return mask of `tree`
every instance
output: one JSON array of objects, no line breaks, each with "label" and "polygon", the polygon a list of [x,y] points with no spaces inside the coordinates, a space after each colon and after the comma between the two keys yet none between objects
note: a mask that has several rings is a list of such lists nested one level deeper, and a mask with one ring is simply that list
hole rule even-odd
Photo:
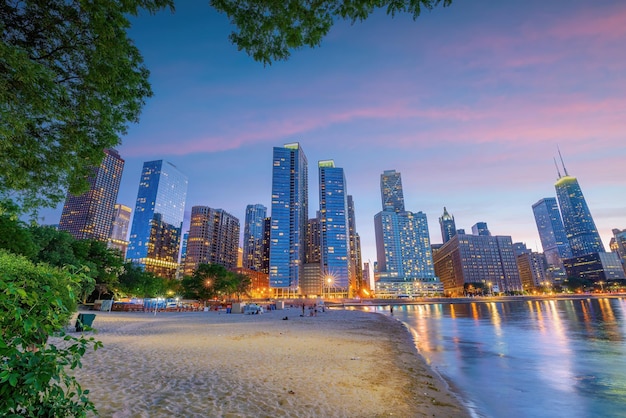
[{"label": "tree", "polygon": [[160,278],[149,272],[144,271],[141,267],[128,262],[123,265],[122,273],[120,274],[117,289],[118,293],[122,293],[129,296],[144,297],[153,297],[166,295],[171,290],[175,290],[176,284],[169,279]]},{"label": "tree", "polygon": [[[0,6],[0,201],[11,200],[19,204],[23,211],[35,214],[39,207],[53,207],[63,199],[67,190],[76,195],[88,190],[87,178],[92,167],[98,166],[104,157],[103,150],[119,145],[129,123],[137,123],[141,109],[152,93],[141,54],[125,33],[130,26],[128,16],[135,16],[142,10],[154,13],[165,8],[174,9],[174,0],[105,0],[94,2],[75,0],[5,0]],[[388,14],[409,13],[416,19],[423,9],[430,9],[442,3],[446,7],[453,0],[319,0],[311,1],[289,0],[210,0],[211,6],[228,17],[237,29],[230,36],[231,41],[259,62],[270,65],[273,61],[287,59],[293,49],[318,46],[336,20],[363,21],[378,8],[385,8]]]},{"label": "tree", "polygon": [[241,273],[235,273],[233,278],[234,280],[234,292],[237,296],[238,301],[240,301],[243,295],[248,295],[250,288],[252,282],[250,277],[248,275]]},{"label": "tree", "polygon": [[9,251],[15,254],[22,255],[30,259],[36,255],[38,251],[38,249],[28,228],[14,216],[8,215],[0,215],[0,247]]},{"label": "tree", "polygon": [[67,188],[75,195],[87,191],[90,166],[98,166],[104,157],[103,149],[118,145],[130,122],[136,122],[147,97],[152,94],[148,80],[148,70],[144,67],[140,53],[125,32],[130,26],[127,15],[137,15],[140,9],[154,12],[168,6],[173,9],[172,0],[143,0],[86,2],[77,0],[5,0],[0,6],[0,197],[18,202],[25,210],[44,206],[53,206],[64,198]]},{"label": "tree", "polygon": [[[0,416],[85,416],[87,411],[95,411],[94,405],[87,397],[88,391],[84,391],[74,377],[67,371],[81,366],[81,357],[90,345],[95,349],[101,347],[101,343],[89,338],[64,335],[63,329],[76,309],[76,296],[80,291],[80,279],[63,270],[45,265],[35,265],[24,257],[0,250],[0,359]],[[60,333],[62,344],[49,343],[48,337]]]},{"label": "tree", "polygon": [[211,6],[228,16],[232,24],[238,29],[230,35],[230,39],[240,50],[244,50],[257,61],[270,65],[274,60],[284,60],[290,57],[290,51],[304,46],[313,47],[319,46],[323,37],[328,33],[336,19],[348,20],[353,23],[367,19],[376,9],[385,8],[387,13],[392,16],[398,13],[410,13],[415,20],[424,9],[431,9],[441,3],[445,6],[451,5],[452,0],[315,0],[311,1],[289,0],[278,1],[256,0],[210,0]]}]

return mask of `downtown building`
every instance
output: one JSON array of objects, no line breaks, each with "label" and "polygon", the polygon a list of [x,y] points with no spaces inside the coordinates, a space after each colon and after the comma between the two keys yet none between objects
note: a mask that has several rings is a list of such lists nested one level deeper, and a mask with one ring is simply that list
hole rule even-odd
[{"label": "downtown building", "polygon": [[435,271],[443,285],[445,295],[455,297],[464,296],[467,285],[480,286],[490,293],[517,293],[523,290],[511,236],[494,236],[488,235],[469,234],[456,234],[439,248],[434,256]]},{"label": "downtown building", "polygon": [[445,243],[451,239],[457,233],[456,229],[456,225],[454,220],[454,216],[450,215],[445,206],[443,209],[444,211],[442,215],[439,219],[440,228],[442,237],[442,242]]},{"label": "downtown building", "polygon": [[125,259],[128,245],[128,237],[131,215],[131,208],[121,204],[115,204],[114,209],[113,220],[110,237],[108,241],[108,247],[119,250],[123,258]]},{"label": "downtown building", "polygon": [[356,221],[354,201],[352,195],[348,195],[347,198],[348,221],[349,229],[350,255],[350,266],[352,277],[354,277],[354,295],[362,295],[362,291],[369,292],[369,283],[366,283],[363,278],[363,268],[360,236],[356,229]]},{"label": "downtown building", "polygon": [[124,161],[115,149],[106,149],[101,164],[97,167],[93,167],[91,174],[88,178],[89,190],[81,195],[75,196],[68,193],[64,204],[58,229],[62,231],[68,231],[75,239],[92,239],[107,242],[110,237],[115,211],[115,207],[124,165]]},{"label": "downtown building", "polygon": [[299,293],[299,283],[302,277],[306,251],[305,241],[308,219],[308,163],[304,152],[298,143],[292,143],[279,147],[273,147],[271,214],[270,247],[269,252],[269,286],[277,297],[284,296],[288,297]]},{"label": "downtown building", "polygon": [[305,244],[306,251],[305,256],[305,263],[303,269],[303,275],[300,282],[300,293],[306,297],[310,297],[316,295],[322,295],[324,283],[324,278],[322,273],[321,258],[321,224],[319,211],[317,211],[315,218],[309,218],[308,223]]},{"label": "downtown building", "polygon": [[614,236],[610,239],[610,247],[611,251],[617,254],[621,261],[623,267],[626,272],[626,229],[622,230],[616,228],[611,230]]},{"label": "downtown building", "polygon": [[626,279],[617,253],[606,252],[588,206],[577,179],[569,175],[561,157],[561,161],[565,175],[561,176],[557,166],[558,179],[555,185],[556,192],[565,231],[573,257],[562,260],[568,277],[573,277],[595,281]]},{"label": "downtown building", "polygon": [[563,263],[564,259],[571,258],[572,254],[562,221],[556,198],[549,197],[541,199],[532,206],[534,216],[543,251],[546,261],[547,278],[553,282],[565,280],[566,275]]},{"label": "downtown building", "polygon": [[184,275],[192,276],[200,264],[217,264],[223,266],[228,270],[233,271],[238,267],[239,242],[240,226],[238,218],[220,209],[215,209],[205,206],[193,206],[192,208],[184,268]]},{"label": "downtown building", "polygon": [[426,215],[421,212],[414,213],[405,210],[403,192],[400,173],[393,170],[385,170],[381,176],[380,186],[383,210],[375,215],[374,220],[376,241],[377,261],[375,273],[376,295],[382,297],[417,296],[442,292],[441,283],[435,275],[427,219]]},{"label": "downtown building", "polygon": [[126,258],[146,271],[164,278],[175,278],[179,266],[178,262],[181,240],[181,234],[188,183],[187,177],[182,173],[172,163],[162,160],[157,160],[144,163],[141,175]]},{"label": "downtown building", "polygon": [[349,225],[348,216],[348,205],[345,174],[342,168],[336,167],[333,160],[325,160],[318,163],[319,181],[319,202],[321,271],[324,279],[325,293],[337,297],[350,297],[354,294],[356,285],[354,272],[351,268]]},{"label": "downtown building", "polygon": [[263,241],[265,224],[265,220],[267,216],[267,208],[261,204],[252,204],[246,206],[245,221],[243,239],[243,253],[242,266],[246,269],[256,271],[262,271],[263,257]]}]

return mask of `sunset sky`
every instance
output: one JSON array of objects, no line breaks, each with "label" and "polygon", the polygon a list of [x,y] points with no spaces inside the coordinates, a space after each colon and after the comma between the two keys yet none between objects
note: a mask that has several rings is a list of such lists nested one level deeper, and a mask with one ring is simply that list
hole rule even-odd
[{"label": "sunset sky", "polygon": [[[142,162],[159,159],[171,161],[190,178],[186,213],[196,204],[223,209],[239,218],[243,229],[245,205],[261,203],[270,208],[272,147],[299,141],[309,161],[310,217],[319,208],[317,160],[332,159],[345,170],[349,195],[353,195],[364,261],[376,261],[373,217],[381,208],[379,181],[382,171],[394,169],[402,173],[406,209],[427,214],[432,244],[442,242],[438,221],[444,206],[469,233],[476,222],[486,221],[493,235],[509,235],[536,250],[542,251],[530,206],[542,198],[555,196],[557,145],[561,150],[569,174],[577,177],[607,250],[612,228],[626,229],[626,2],[605,0],[455,1],[451,7],[425,12],[414,22],[410,16],[389,17],[380,11],[363,23],[338,22],[319,48],[296,50],[288,61],[263,67],[227,41],[231,26],[225,16],[217,14],[206,2],[178,0],[177,11],[136,17],[130,32],[151,71],[154,94],[143,111],[140,123],[132,126],[118,149],[126,164],[118,201],[134,208]],[[46,223],[59,223],[60,208],[43,212]]]}]

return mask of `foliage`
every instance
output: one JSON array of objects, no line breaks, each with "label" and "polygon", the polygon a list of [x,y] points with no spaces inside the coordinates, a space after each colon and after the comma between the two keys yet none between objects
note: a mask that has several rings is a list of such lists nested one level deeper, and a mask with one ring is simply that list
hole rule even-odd
[{"label": "foliage", "polygon": [[14,216],[8,215],[0,215],[0,248],[3,248],[15,254],[22,255],[30,259],[34,257],[38,251],[38,249],[28,228]]},{"label": "foliage", "polygon": [[[62,331],[76,308],[75,292],[79,287],[79,280],[67,272],[45,265],[36,265],[25,258],[0,250],[0,357],[3,361],[0,365],[0,416],[64,416],[85,416],[87,411],[96,410],[75,378],[67,373],[67,369],[81,367],[81,358],[88,347],[99,348],[102,344],[91,338],[67,336]],[[48,337],[60,332],[62,337],[59,345],[48,342]]]},{"label": "foliage", "polygon": [[251,283],[250,278],[243,274],[238,274],[227,270],[224,266],[216,264],[200,264],[192,276],[188,276],[184,277],[181,284],[183,291],[184,297],[200,300],[206,300],[218,297],[222,298],[231,296],[235,293],[240,300],[242,295],[247,293]]},{"label": "foliage", "polygon": [[593,283],[591,280],[574,277],[570,277],[564,281],[562,286],[567,289],[571,292],[584,292],[589,289],[593,288]]},{"label": "foliage", "polygon": [[5,0],[0,6],[0,197],[10,198],[26,209],[55,205],[63,199],[68,188],[75,195],[87,190],[89,167],[98,166],[104,157],[103,149],[116,146],[132,121],[136,122],[147,97],[152,95],[148,79],[149,73],[138,50],[125,33],[130,26],[128,15],[137,15],[141,9],[152,13],[168,6],[173,9],[172,0],[111,0],[95,1],[69,0]]},{"label": "foliage", "polygon": [[120,275],[117,287],[118,292],[129,296],[144,297],[154,297],[166,295],[170,291],[176,291],[171,280],[158,277],[151,273],[144,271],[141,267],[128,262],[123,265],[123,271]]},{"label": "foliage", "polygon": [[410,13],[415,20],[424,9],[430,10],[441,3],[445,6],[451,5],[452,0],[320,0],[310,1],[288,0],[277,1],[259,0],[210,0],[210,5],[226,15],[237,28],[229,37],[239,50],[244,50],[256,60],[270,65],[274,60],[284,60],[290,57],[290,51],[304,46],[313,47],[319,46],[323,37],[327,34],[337,19],[348,20],[352,23],[365,20],[377,9],[385,8],[387,14],[394,16],[398,13]]}]

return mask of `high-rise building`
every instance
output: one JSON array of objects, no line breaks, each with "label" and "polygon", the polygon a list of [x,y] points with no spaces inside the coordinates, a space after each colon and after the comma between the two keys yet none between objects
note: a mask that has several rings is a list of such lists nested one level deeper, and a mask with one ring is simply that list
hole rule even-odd
[{"label": "high-rise building", "polygon": [[439,222],[442,236],[443,243],[447,242],[450,238],[456,234],[456,227],[454,219],[454,216],[450,215],[447,211],[446,207],[444,207],[443,215],[439,218]]},{"label": "high-rise building", "polygon": [[68,231],[75,239],[92,239],[107,242],[110,236],[115,207],[124,165],[124,161],[115,149],[106,149],[100,166],[92,168],[92,172],[88,179],[89,185],[89,190],[83,194],[75,196],[68,193],[63,209],[58,229],[64,231]]},{"label": "high-rise building", "polygon": [[141,175],[127,254],[127,259],[160,277],[169,278],[174,278],[178,267],[181,233],[188,182],[187,177],[183,174],[171,163],[163,160],[157,160],[144,163]]},{"label": "high-rise building", "polygon": [[472,226],[472,234],[474,235],[487,236],[491,236],[491,234],[489,230],[486,222],[477,222],[476,224]]},{"label": "high-rise building", "polygon": [[393,170],[385,170],[381,176],[380,182],[382,203],[383,211],[403,212],[405,209],[403,191],[400,173]]},{"label": "high-rise building", "polygon": [[305,258],[305,241],[308,218],[308,163],[305,155],[299,143],[291,143],[281,147],[274,147],[273,154],[271,220],[269,268],[270,288],[287,295],[293,292],[297,292]]},{"label": "high-rise building", "polygon": [[348,212],[349,238],[350,244],[350,267],[351,273],[354,278],[354,288],[357,293],[363,288],[367,289],[370,286],[366,286],[363,282],[363,277],[362,262],[360,237],[356,229],[356,222],[354,202],[352,194],[347,196]]},{"label": "high-rise building", "polygon": [[563,225],[558,207],[556,198],[550,197],[541,199],[532,206],[533,212],[544,254],[545,255],[548,269],[553,270],[557,269],[562,270],[563,266],[562,260],[568,258],[572,257],[570,246]]},{"label": "high-rise building", "polygon": [[565,231],[569,242],[573,257],[577,257],[597,252],[605,252],[604,247],[577,179],[568,175],[566,168],[563,163],[564,177],[558,171],[558,178],[555,187]]},{"label": "high-rise building", "polygon": [[480,284],[488,292],[521,292],[523,288],[521,282],[512,243],[511,236],[497,236],[457,234],[441,247],[434,256],[435,272],[443,284],[445,294],[449,296],[460,296],[464,294],[466,284]]},{"label": "high-rise building", "polygon": [[306,241],[306,250],[305,261],[307,264],[311,264],[315,263],[320,264],[321,262],[321,224],[318,210],[316,218],[309,218],[308,223]]},{"label": "high-rise building", "polygon": [[243,267],[250,270],[261,271],[263,255],[263,245],[264,221],[267,215],[267,208],[261,204],[256,204],[252,205],[247,205],[246,210],[244,231],[243,240]]},{"label": "high-rise building", "polygon": [[529,291],[539,287],[544,287],[551,281],[547,278],[545,273],[546,271],[543,254],[530,251],[519,254],[516,258],[521,282],[524,290]]},{"label": "high-rise building", "polygon": [[437,293],[441,290],[440,283],[435,275],[426,214],[420,212],[414,213],[404,210],[403,195],[400,174],[392,170],[384,172],[381,176],[381,193],[385,210],[376,214],[374,218],[377,254],[376,291],[379,296],[400,294],[415,295],[431,293]]},{"label": "high-rise building", "polygon": [[121,253],[123,258],[125,258],[128,245],[128,233],[131,215],[131,208],[121,204],[115,204],[114,208],[114,212],[111,232],[109,241],[108,242],[108,247],[118,249]]},{"label": "high-rise building", "polygon": [[617,253],[619,258],[621,259],[622,265],[626,272],[626,229],[622,230],[616,229],[612,229],[613,237],[611,240],[611,251]]},{"label": "high-rise building", "polygon": [[343,168],[336,167],[333,160],[326,160],[318,162],[319,182],[320,221],[321,227],[321,258],[322,270],[326,280],[331,279],[326,285],[331,287],[333,293],[349,294],[351,282],[350,259],[350,247],[347,202],[346,182]]},{"label": "high-rise building", "polygon": [[205,206],[192,206],[189,234],[187,245],[187,250],[184,268],[184,275],[192,275],[200,264],[216,264],[224,266],[228,270],[234,271],[237,267],[239,251],[239,244],[240,224],[237,218],[221,209],[215,209]]},{"label": "high-rise building", "polygon": [[[271,218],[267,216],[264,220],[264,229],[262,245],[262,255],[261,272],[267,275],[269,281],[269,261],[270,251],[271,229]],[[269,290],[269,282],[268,284],[268,292]]]}]

